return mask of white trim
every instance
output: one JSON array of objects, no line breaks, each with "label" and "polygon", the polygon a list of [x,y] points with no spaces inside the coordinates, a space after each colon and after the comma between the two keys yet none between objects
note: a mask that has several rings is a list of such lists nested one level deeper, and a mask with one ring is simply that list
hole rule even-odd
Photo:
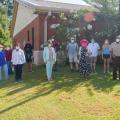
[{"label": "white trim", "polygon": [[82,9],[88,9],[92,11],[92,10],[94,11],[98,10],[92,6],[89,4],[88,4],[82,0],[77,0],[77,2],[70,0],[63,0],[65,1],[61,0],[16,0],[20,3],[24,3],[23,4],[28,6],[31,7],[35,8],[36,9],[44,10],[59,11],[76,11]]}]

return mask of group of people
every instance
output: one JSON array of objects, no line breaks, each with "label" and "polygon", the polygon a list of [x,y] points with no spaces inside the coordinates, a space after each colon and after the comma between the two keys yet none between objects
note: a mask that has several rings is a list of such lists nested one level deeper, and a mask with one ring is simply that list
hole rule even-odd
[{"label": "group of people", "polygon": [[[113,80],[116,80],[119,76],[119,80],[120,78],[120,36],[117,36],[115,40],[112,44],[110,44],[108,39],[105,40],[103,45],[101,49],[99,45],[92,37],[90,44],[89,41],[87,39],[83,39],[78,42],[76,42],[74,37],[72,37],[66,47],[67,55],[67,56],[69,60],[70,68],[72,72],[75,71],[79,72],[83,75],[84,79],[89,79],[89,76],[91,72],[96,72],[96,68],[97,58],[101,50],[102,59],[104,64],[104,73],[109,73],[110,71],[110,61],[112,61],[113,76]],[[4,51],[4,46],[0,45],[0,81],[2,78],[2,68],[4,71],[4,75],[5,75],[4,79],[7,80],[10,74],[11,76],[13,73],[12,65],[14,66],[15,78],[16,81],[18,81],[22,80],[22,72],[23,66],[27,61],[29,73],[30,72],[33,72],[32,66],[33,56],[33,49],[31,44],[29,43],[31,42],[27,42],[24,48],[24,50],[22,49],[21,48],[19,43],[17,43],[13,49],[13,50],[9,47],[11,46],[7,47]],[[46,66],[46,74],[48,81],[51,81],[52,80],[52,76],[53,66],[56,68],[58,58],[58,54],[60,49],[60,43],[55,41],[54,39],[50,39],[44,44],[43,57],[44,62]],[[75,70],[74,68],[75,65]]]},{"label": "group of people", "polygon": [[27,42],[24,48],[24,50],[22,50],[19,43],[16,43],[16,44],[12,50],[10,46],[9,46],[5,49],[3,45],[0,45],[0,80],[2,80],[2,68],[4,71],[4,77],[5,75],[4,79],[7,80],[11,74],[12,75],[13,75],[13,71],[12,66],[14,66],[15,78],[16,81],[21,81],[22,79],[22,72],[23,66],[27,61],[28,65],[28,71],[31,72],[32,72],[32,62],[33,56],[32,45],[28,42]]},{"label": "group of people", "polygon": [[110,71],[110,61],[112,61],[113,73],[113,80],[116,80],[117,78],[117,72],[119,75],[119,80],[120,78],[120,36],[117,36],[115,42],[114,42],[111,44],[110,44],[108,39],[105,39],[104,43],[101,49],[99,45],[92,37],[90,44],[87,39],[84,39],[80,40],[79,46],[77,42],[75,42],[74,38],[71,38],[71,41],[68,43],[67,48],[68,54],[70,65],[71,71],[73,71],[73,63],[75,64],[76,70],[76,71],[80,71],[80,73],[82,73],[84,77],[84,79],[88,79],[91,72],[95,72],[96,70],[97,56],[98,58],[99,53],[101,53],[103,62],[104,64],[104,73],[109,73]]},{"label": "group of people", "polygon": [[[91,72],[96,72],[96,68],[97,58],[100,52],[101,54],[104,65],[104,74],[110,72],[110,61],[112,61],[113,71],[113,80],[116,80],[117,78],[117,74],[119,74],[119,80],[120,78],[120,36],[117,36],[115,40],[116,41],[111,44],[110,44],[108,39],[105,39],[103,46],[100,48],[99,44],[92,38],[91,42],[89,43],[90,42],[86,39],[83,39],[79,41],[79,43],[76,42],[74,37],[73,36],[67,45],[67,55],[69,59],[69,61],[71,72],[75,71],[79,72],[83,75],[84,79],[89,79],[89,76]],[[44,46],[43,56],[44,62],[46,65],[46,70],[48,81],[51,80],[52,80],[52,69],[55,63],[57,58],[56,56],[56,52],[53,45],[52,40],[49,40],[45,47]],[[75,70],[74,68],[75,65]]]}]

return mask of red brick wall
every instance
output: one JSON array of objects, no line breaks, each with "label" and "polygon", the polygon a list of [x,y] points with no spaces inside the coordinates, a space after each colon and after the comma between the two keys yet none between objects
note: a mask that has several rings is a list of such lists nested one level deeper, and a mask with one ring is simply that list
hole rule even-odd
[{"label": "red brick wall", "polygon": [[34,50],[39,50],[40,49],[40,45],[42,42],[44,35],[43,36],[44,32],[44,29],[43,31],[44,26],[43,22],[44,24],[44,17],[41,17],[39,16],[29,24],[21,31],[12,39],[14,39],[14,43],[18,42],[21,43],[22,48],[24,44],[24,40],[26,40],[27,42],[28,38],[28,30],[29,32],[29,39],[32,45],[32,29],[34,26]]},{"label": "red brick wall", "polygon": [[[46,15],[44,14],[39,15],[35,20],[34,20],[29,24],[21,31],[12,39],[14,39],[14,43],[18,42],[21,43],[21,47],[23,47],[25,39],[27,42],[28,38],[28,30],[29,32],[29,39],[32,45],[32,29],[34,26],[34,50],[40,50],[40,45],[43,43],[44,39],[44,20]],[[55,30],[50,28],[51,24],[56,24],[60,22],[59,18],[57,17],[53,18],[51,17],[49,18],[48,19],[48,39],[52,37],[51,36],[55,35],[56,31]]]}]

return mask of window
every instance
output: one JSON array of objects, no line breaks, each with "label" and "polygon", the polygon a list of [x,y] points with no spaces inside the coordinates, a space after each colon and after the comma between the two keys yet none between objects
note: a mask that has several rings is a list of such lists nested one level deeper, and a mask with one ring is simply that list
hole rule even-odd
[{"label": "window", "polygon": [[32,46],[34,50],[34,26],[32,29]]},{"label": "window", "polygon": [[27,40],[30,41],[30,32],[28,30],[27,35]]}]

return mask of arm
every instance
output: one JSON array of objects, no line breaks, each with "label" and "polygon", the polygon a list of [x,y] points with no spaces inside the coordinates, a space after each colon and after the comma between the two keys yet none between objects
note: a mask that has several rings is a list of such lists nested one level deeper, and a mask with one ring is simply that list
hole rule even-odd
[{"label": "arm", "polygon": [[26,59],[25,56],[24,51],[22,51],[23,63],[23,64],[26,63]]},{"label": "arm", "polygon": [[53,49],[53,54],[54,64],[56,61],[56,55],[54,47]]},{"label": "arm", "polygon": [[43,54],[43,59],[44,63],[48,62],[46,60],[46,55],[45,51],[46,51],[44,47]]},{"label": "arm", "polygon": [[102,47],[102,61],[103,59],[103,54],[104,44]]}]

